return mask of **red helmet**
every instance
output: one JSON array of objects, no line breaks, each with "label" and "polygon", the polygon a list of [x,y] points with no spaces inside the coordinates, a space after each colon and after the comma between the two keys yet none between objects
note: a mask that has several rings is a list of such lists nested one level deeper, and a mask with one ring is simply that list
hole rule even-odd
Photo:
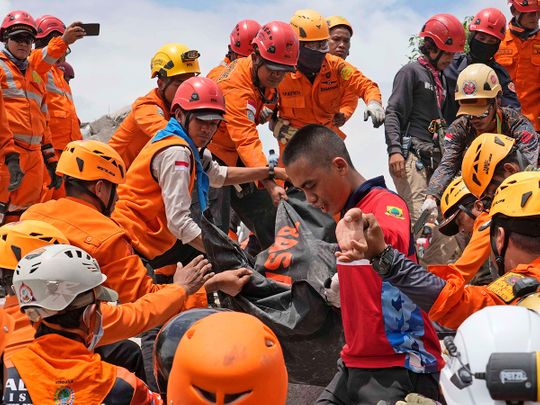
[{"label": "red helmet", "polygon": [[51,33],[55,31],[63,35],[66,28],[63,22],[59,19],[53,16],[49,15],[44,15],[36,20],[37,30],[37,34],[36,38],[39,39],[47,37]]},{"label": "red helmet", "polygon": [[225,100],[222,92],[218,85],[212,79],[200,76],[192,77],[183,82],[178,88],[172,102],[171,111],[173,114],[178,106],[185,111],[192,112],[198,118],[204,120],[222,120],[225,113]]},{"label": "red helmet", "polygon": [[294,71],[299,57],[299,40],[293,28],[287,23],[280,21],[272,21],[262,26],[251,43],[256,46],[256,48],[261,57],[267,62],[271,69],[276,70]]},{"label": "red helmet", "polygon": [[65,80],[69,82],[71,79],[75,78],[75,73],[73,68],[68,62],[64,61],[57,64],[57,66],[64,72],[64,76]]},{"label": "red helmet", "polygon": [[536,12],[540,11],[540,2],[537,0],[508,0],[508,4],[509,2],[518,12],[523,13]]},{"label": "red helmet", "polygon": [[432,39],[440,50],[448,52],[463,52],[465,44],[466,37],[464,28],[461,22],[454,16],[450,14],[438,14],[431,17],[424,25],[419,35],[419,36],[424,38],[427,37]]},{"label": "red helmet", "polygon": [[504,39],[506,27],[506,19],[503,13],[499,10],[495,8],[486,8],[479,11],[473,18],[469,27],[470,32],[482,32],[493,36],[500,40]]},{"label": "red helmet", "polygon": [[230,46],[232,50],[237,54],[245,57],[251,54],[253,50],[252,43],[253,39],[257,34],[261,26],[257,21],[246,19],[248,20],[243,20],[237,23],[235,27],[232,31],[230,35]]},{"label": "red helmet", "polygon": [[7,31],[11,34],[22,32],[30,33],[35,36],[37,33],[36,22],[28,12],[20,10],[9,12],[4,19],[0,28],[0,39],[3,39]]}]

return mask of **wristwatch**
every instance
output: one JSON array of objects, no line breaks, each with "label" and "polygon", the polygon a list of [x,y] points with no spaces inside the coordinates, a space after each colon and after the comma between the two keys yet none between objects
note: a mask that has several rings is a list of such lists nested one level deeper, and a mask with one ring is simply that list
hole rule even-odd
[{"label": "wristwatch", "polygon": [[385,249],[378,255],[372,258],[370,262],[377,273],[383,277],[387,276],[390,272],[394,261],[395,251],[390,245],[387,245]]}]

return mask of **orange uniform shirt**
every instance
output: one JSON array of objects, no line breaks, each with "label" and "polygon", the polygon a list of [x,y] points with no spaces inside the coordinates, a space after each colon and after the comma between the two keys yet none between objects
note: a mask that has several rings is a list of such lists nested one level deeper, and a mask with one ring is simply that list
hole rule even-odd
[{"label": "orange uniform shirt", "polygon": [[468,317],[473,313],[487,306],[511,304],[516,300],[513,294],[513,286],[516,281],[524,277],[533,277],[540,280],[540,258],[538,258],[531,263],[520,265],[496,280],[486,286],[477,286],[467,285],[463,278],[458,274],[451,274],[446,277],[447,284],[443,289],[429,312],[430,319],[438,322],[444,326],[455,329]]},{"label": "orange uniform shirt", "polygon": [[5,157],[9,154],[15,152],[14,145],[13,135],[8,122],[6,110],[5,109],[3,93],[0,96],[0,168],[4,163]]},{"label": "orange uniform shirt", "polygon": [[130,238],[126,231],[110,218],[103,215],[92,205],[80,199],[69,197],[33,205],[22,215],[21,220],[30,219],[43,221],[51,224],[59,229],[68,237],[70,244],[81,248],[86,251],[96,259],[100,265],[102,272],[108,276],[105,285],[115,290],[119,295],[120,303],[132,302],[147,293],[157,291],[165,286],[154,284],[152,279],[148,276],[146,268],[139,257],[133,251]]},{"label": "orange uniform shirt", "polygon": [[160,95],[158,89],[154,89],[146,95],[137,99],[131,106],[131,111],[113,135],[108,144],[114,148],[120,155],[123,159],[127,169],[129,168],[146,143],[160,130],[165,128],[170,118],[170,109]]},{"label": "orange uniform shirt", "polygon": [[499,63],[507,70],[515,85],[515,89],[522,107],[523,114],[526,115],[533,124],[536,131],[540,133],[540,33],[538,32],[533,36],[524,41],[512,33],[510,29],[507,29],[504,40],[501,43],[495,59]]},{"label": "orange uniform shirt", "polygon": [[[178,145],[187,147],[190,151],[188,144],[178,136],[170,136],[159,141],[152,143],[147,143],[137,157],[128,171],[125,182],[118,187],[119,199],[116,203],[112,218],[120,224],[128,233],[135,249],[146,258],[150,260],[168,251],[176,243],[177,237],[168,229],[167,217],[159,183],[154,177],[151,168],[154,157],[161,151],[168,147]],[[189,190],[191,196],[196,174],[192,163],[191,175]]]},{"label": "orange uniform shirt", "polygon": [[381,94],[377,84],[365,76],[351,64],[336,56],[327,54],[319,72],[312,84],[300,71],[288,73],[278,87],[280,97],[279,106],[279,117],[288,121],[294,128],[300,128],[308,124],[318,124],[328,126],[344,139],[346,135],[333,124],[334,115],[339,112],[343,112],[347,120],[353,114],[358,102],[358,98],[362,98],[367,104],[371,99],[381,103]]},{"label": "orange uniform shirt", "polygon": [[[122,368],[102,361],[99,355],[91,352],[81,343],[56,334],[49,334],[38,338],[25,348],[14,354],[6,364],[6,380],[4,388],[4,403],[30,403],[44,405],[71,404],[91,404],[116,403],[146,405],[158,405],[163,403],[160,395],[150,391],[146,385],[133,374]],[[28,395],[25,401],[20,401],[20,395]]]},{"label": "orange uniform shirt", "polygon": [[[219,78],[218,84],[223,92],[226,103],[226,113],[224,117],[227,122],[222,122],[208,147],[210,151],[228,166],[238,166],[240,161],[247,167],[257,167],[266,166],[268,162],[264,153],[262,144],[257,130],[258,118],[264,107],[274,109],[276,104],[265,104],[258,89],[253,85],[252,56],[238,59],[229,65]],[[267,90],[266,99],[271,100],[275,90]]]},{"label": "orange uniform shirt", "polygon": [[212,69],[208,72],[207,77],[215,81],[219,81],[218,80],[221,75],[226,69],[227,67],[231,62],[226,56],[221,63],[217,66]]}]

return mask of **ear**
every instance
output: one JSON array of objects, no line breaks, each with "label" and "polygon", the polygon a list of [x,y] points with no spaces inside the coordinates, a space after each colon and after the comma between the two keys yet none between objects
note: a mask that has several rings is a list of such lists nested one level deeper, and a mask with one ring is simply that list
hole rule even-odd
[{"label": "ear", "polygon": [[184,120],[184,115],[181,108],[180,109],[179,107],[175,110],[174,115],[178,122],[182,124],[183,126]]},{"label": "ear", "polygon": [[342,176],[346,175],[348,173],[349,169],[349,165],[346,160],[341,157],[335,157],[332,161],[332,167]]},{"label": "ear", "polygon": [[519,167],[516,164],[508,162],[509,163],[504,163],[503,168],[505,172],[509,173],[509,175],[515,174],[516,173],[520,171]]},{"label": "ear", "polygon": [[484,211],[484,205],[481,200],[476,200],[473,205],[473,209],[477,211],[478,212],[473,212],[476,214],[474,215],[479,215],[480,213]]},{"label": "ear", "polygon": [[497,229],[495,233],[495,245],[497,249],[498,252],[500,252],[504,244],[505,232],[504,228],[500,227],[497,227]]},{"label": "ear", "polygon": [[160,77],[158,77],[157,82],[158,89],[161,90],[165,87],[165,81]]}]

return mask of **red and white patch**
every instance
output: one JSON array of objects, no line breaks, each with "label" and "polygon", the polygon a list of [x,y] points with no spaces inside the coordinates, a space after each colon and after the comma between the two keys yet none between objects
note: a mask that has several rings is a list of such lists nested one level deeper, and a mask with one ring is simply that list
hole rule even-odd
[{"label": "red and white patch", "polygon": [[453,139],[452,134],[448,132],[445,135],[445,140],[448,140],[449,141]]},{"label": "red and white patch", "polygon": [[477,90],[477,86],[475,81],[465,81],[463,85],[463,93],[468,96],[476,94]]},{"label": "red and white patch", "polygon": [[19,301],[23,304],[27,304],[35,300],[33,293],[30,287],[23,283],[22,283],[20,287],[19,288]]},{"label": "red and white patch", "polygon": [[177,171],[188,171],[189,169],[189,162],[181,161],[176,160],[174,164],[174,170]]},{"label": "red and white patch", "polygon": [[247,112],[247,116],[250,121],[255,122],[256,122],[256,114],[257,110],[255,101],[251,100],[248,100],[246,106]]}]

